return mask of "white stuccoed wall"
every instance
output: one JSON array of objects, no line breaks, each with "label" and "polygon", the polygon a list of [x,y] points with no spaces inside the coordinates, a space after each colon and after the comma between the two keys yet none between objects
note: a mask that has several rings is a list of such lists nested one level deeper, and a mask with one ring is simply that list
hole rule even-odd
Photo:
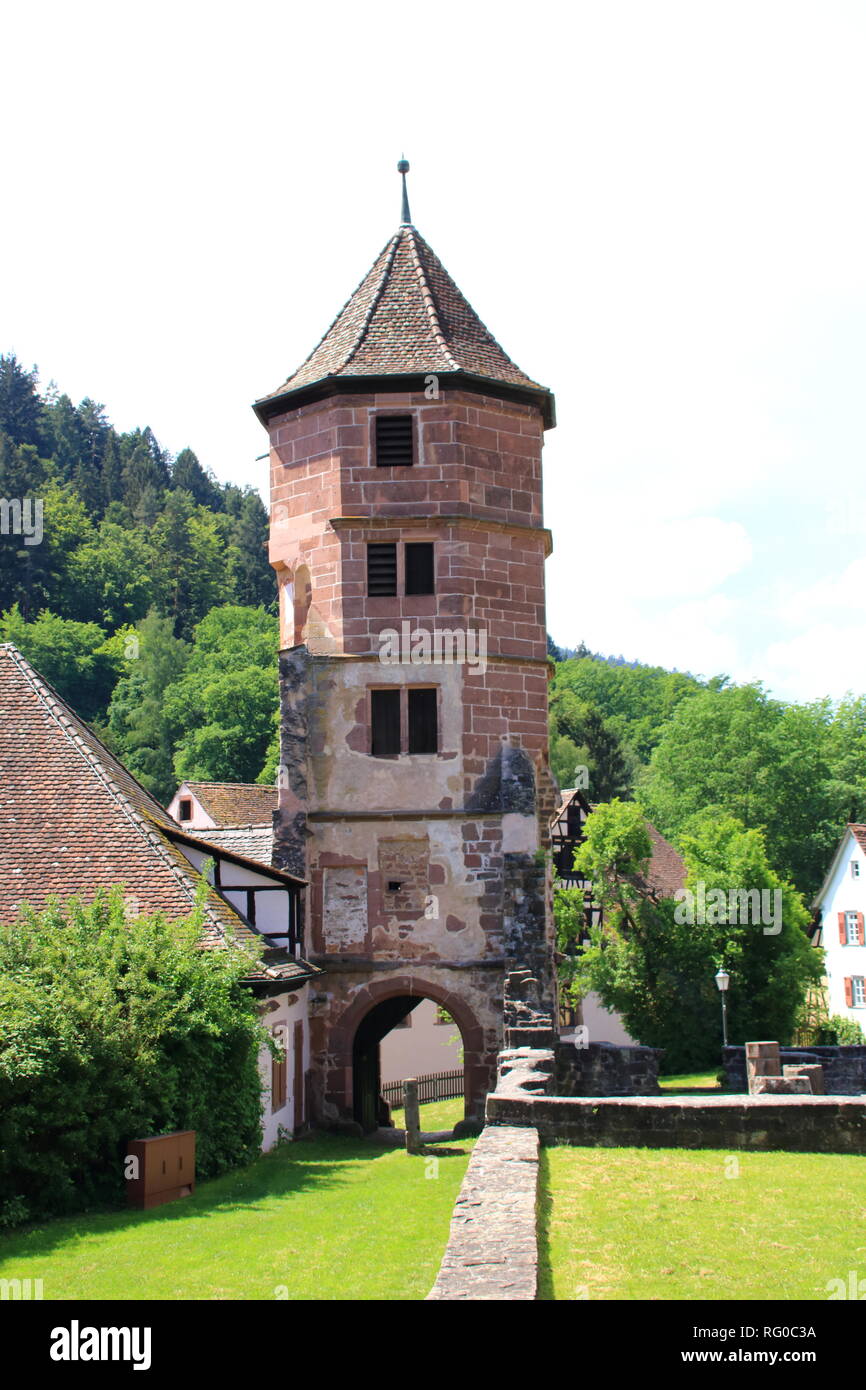
[{"label": "white stuccoed wall", "polygon": [[293,1094],[295,1063],[293,1051],[295,1023],[301,1020],[304,1024],[303,1059],[304,1076],[309,1068],[309,1029],[307,1017],[307,986],[295,993],[276,996],[277,1009],[263,1016],[266,1026],[273,1031],[276,1027],[284,1030],[277,1036],[287,1041],[286,1103],[282,1109],[273,1112],[271,1103],[272,1055],[264,1047],[259,1056],[259,1070],[262,1082],[263,1151],[268,1151],[277,1141],[281,1125],[291,1134],[296,1122],[295,1098]]},{"label": "white stuccoed wall", "polygon": [[385,1083],[433,1073],[455,1070],[462,1065],[461,1054],[462,1044],[457,1023],[436,1024],[436,1003],[425,998],[411,1013],[411,1027],[392,1030],[382,1041],[380,1048],[381,1082]]},{"label": "white stuccoed wall", "polygon": [[[847,976],[866,976],[866,946],[844,946],[839,942],[838,912],[857,911],[866,915],[866,857],[852,834],[848,831],[828,886],[821,901],[822,927],[830,1014],[843,1016],[859,1022],[866,1032],[866,1007],[846,1007],[844,981]],[[852,877],[851,860],[859,862],[859,878]]]}]

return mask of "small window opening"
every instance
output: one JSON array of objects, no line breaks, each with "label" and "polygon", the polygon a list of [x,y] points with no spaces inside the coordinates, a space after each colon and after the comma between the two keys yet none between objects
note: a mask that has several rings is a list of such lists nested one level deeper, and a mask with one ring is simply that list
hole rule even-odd
[{"label": "small window opening", "polygon": [[437,693],[435,688],[421,688],[408,690],[408,750],[410,754],[429,754],[438,752],[437,705]]},{"label": "small window opening", "polygon": [[407,543],[405,549],[405,591],[407,595],[429,595],[435,593],[434,576],[434,547],[432,543]]},{"label": "small window opening", "polygon": [[371,695],[372,754],[378,756],[388,756],[400,753],[400,690],[372,690]]}]

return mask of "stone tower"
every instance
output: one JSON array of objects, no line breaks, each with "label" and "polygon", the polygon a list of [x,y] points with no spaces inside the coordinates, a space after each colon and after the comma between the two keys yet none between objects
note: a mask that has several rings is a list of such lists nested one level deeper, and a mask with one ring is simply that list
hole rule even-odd
[{"label": "stone tower", "polygon": [[328,972],[311,1004],[310,1112],[323,1121],[355,1117],[367,1130],[376,1124],[379,1042],[425,996],[446,1008],[463,1034],[468,1114],[477,1114],[494,1079],[496,1054],[502,1043],[504,981],[515,966],[531,970],[542,1006],[554,1008],[550,880],[544,854],[556,796],[548,765],[544,563],[551,541],[542,521],[541,458],[544,430],[554,424],[554,398],[508,359],[410,220],[403,162],[403,221],[310,357],[285,383],[254,406],[271,439],[271,554],[280,594],[281,769],[274,863],[309,879],[304,953]]}]

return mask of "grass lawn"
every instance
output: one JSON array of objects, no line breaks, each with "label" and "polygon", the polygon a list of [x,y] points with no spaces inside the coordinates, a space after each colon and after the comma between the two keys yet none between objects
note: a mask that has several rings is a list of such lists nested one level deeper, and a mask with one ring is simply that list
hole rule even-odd
[{"label": "grass lawn", "polygon": [[[425,1103],[419,1106],[422,1131],[431,1132],[453,1128],[464,1116],[464,1098],[459,1098],[445,1101]],[[404,1128],[404,1110],[400,1109],[392,1109],[392,1124],[398,1128]]]},{"label": "grass lawn", "polygon": [[472,1141],[459,1141],[432,1166],[427,1158],[379,1148],[374,1143],[319,1135],[279,1149],[236,1172],[200,1185],[193,1196],[148,1212],[108,1212],[63,1219],[0,1238],[0,1278],[43,1278],[45,1299],[230,1300],[288,1298],[292,1300],[422,1300],[432,1286],[447,1239],[452,1208],[468,1162]]},{"label": "grass lawn", "polygon": [[827,1300],[829,1279],[847,1279],[852,1268],[866,1276],[866,1160],[862,1156],[643,1149],[574,1148],[562,1146],[543,1150],[540,1237],[540,1297],[547,1299],[658,1299],[665,1300],[804,1299]]},{"label": "grass lawn", "polygon": [[705,1073],[664,1076],[659,1077],[659,1085],[661,1089],[688,1090],[694,1091],[717,1090],[721,1089],[718,1080],[718,1069]]}]

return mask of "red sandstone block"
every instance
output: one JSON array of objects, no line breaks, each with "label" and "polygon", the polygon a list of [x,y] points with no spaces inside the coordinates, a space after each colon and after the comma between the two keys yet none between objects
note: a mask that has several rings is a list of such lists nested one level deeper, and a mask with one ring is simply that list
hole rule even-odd
[{"label": "red sandstone block", "polygon": [[537,452],[537,443],[523,434],[500,431],[498,439],[498,448],[500,455],[513,459],[522,470],[525,468],[525,460],[535,456]]},{"label": "red sandstone block", "polygon": [[479,450],[489,453],[496,453],[498,446],[498,431],[494,429],[487,429],[471,425],[460,427],[457,433],[457,439],[460,444],[473,450]]},{"label": "red sandstone block", "polygon": [[454,425],[451,420],[440,419],[436,420],[425,421],[422,427],[422,445],[451,444],[454,439]]}]

